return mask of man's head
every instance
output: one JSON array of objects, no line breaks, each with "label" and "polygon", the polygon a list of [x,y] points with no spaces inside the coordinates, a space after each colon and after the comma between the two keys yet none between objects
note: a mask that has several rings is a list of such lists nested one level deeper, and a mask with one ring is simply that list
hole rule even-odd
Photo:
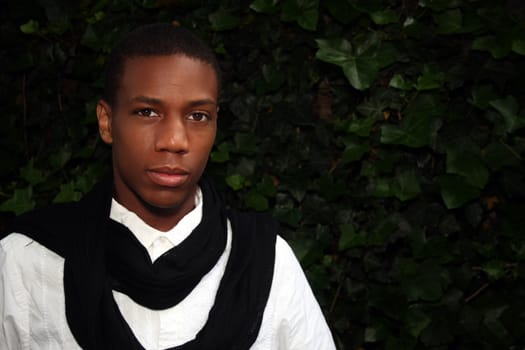
[{"label": "man's head", "polygon": [[108,144],[112,145],[112,158],[116,200],[152,226],[162,230],[171,229],[194,205],[194,197],[198,182],[205,168],[216,134],[218,106],[218,68],[212,52],[188,31],[163,25],[155,25],[142,28],[130,34],[117,48],[110,61],[107,93],[97,106],[100,137]]},{"label": "man's head", "polygon": [[183,55],[208,64],[214,69],[220,90],[220,81],[221,79],[220,68],[214,53],[205,43],[188,30],[180,27],[176,27],[167,23],[158,23],[143,26],[131,32],[113,48],[107,62],[106,67],[105,87],[103,93],[103,99],[112,106],[116,101],[116,97],[120,84],[126,61],[137,57]]}]

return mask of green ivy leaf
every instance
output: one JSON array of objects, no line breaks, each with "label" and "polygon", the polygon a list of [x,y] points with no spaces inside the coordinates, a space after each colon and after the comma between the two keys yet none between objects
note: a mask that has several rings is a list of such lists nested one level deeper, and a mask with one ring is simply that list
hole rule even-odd
[{"label": "green ivy leaf", "polygon": [[416,89],[419,91],[431,90],[440,88],[442,84],[442,79],[439,78],[441,77],[427,75],[423,75],[423,76],[418,77],[417,82],[415,85]]},{"label": "green ivy leaf", "polygon": [[380,69],[385,67],[396,61],[398,56],[397,50],[391,45],[383,44],[377,37],[373,36],[370,40],[365,40],[363,45],[353,48],[351,43],[344,39],[336,39],[330,40],[320,39],[316,39],[319,49],[316,54],[316,58],[342,67],[344,73],[347,78],[353,87],[359,90],[364,90],[370,87],[377,78]]},{"label": "green ivy leaf", "polygon": [[492,308],[486,312],[483,322],[486,327],[490,330],[492,334],[499,338],[501,341],[505,342],[512,338],[512,337],[501,321],[501,317],[503,313],[509,306],[506,304],[500,306]]},{"label": "green ivy leaf", "polygon": [[353,52],[351,43],[345,39],[315,39],[319,49],[316,55],[317,58],[326,62],[341,66],[342,66],[346,63],[352,59]]},{"label": "green ivy leaf", "polygon": [[228,186],[234,190],[235,191],[237,191],[243,188],[245,183],[246,178],[242,175],[238,174],[232,174],[228,176],[227,176],[225,180]]},{"label": "green ivy leaf", "polygon": [[72,152],[70,150],[68,146],[61,148],[58,152],[54,153],[49,156],[49,166],[50,164],[52,170],[55,171],[63,168],[67,162],[71,159]]},{"label": "green ivy leaf", "polygon": [[383,111],[387,108],[389,108],[392,101],[390,98],[385,99],[381,97],[376,95],[371,98],[367,99],[358,105],[356,109],[360,114],[366,117],[369,121],[369,123],[378,121],[383,119]]},{"label": "green ivy leaf", "polygon": [[296,240],[290,241],[289,243],[294,253],[298,260],[302,263],[307,256],[308,256],[311,251],[316,249],[316,243],[315,241],[311,239],[305,238],[306,239]]},{"label": "green ivy leaf", "polygon": [[366,153],[370,150],[370,146],[369,142],[365,142],[359,143],[349,142],[346,146],[341,158],[343,164],[345,164],[359,160]]},{"label": "green ivy leaf", "polygon": [[33,198],[33,193],[32,188],[33,187],[29,186],[23,189],[15,189],[13,196],[7,200],[3,202],[0,206],[0,211],[7,212],[12,212],[18,215],[33,209],[35,206],[35,202]]},{"label": "green ivy leaf", "polygon": [[493,281],[501,279],[505,274],[505,266],[503,262],[499,261],[490,261],[483,266],[483,271],[488,275],[489,279]]},{"label": "green ivy leaf", "polygon": [[53,200],[53,203],[64,203],[68,202],[77,201],[81,199],[82,197],[82,193],[76,190],[74,185],[71,181],[70,183],[60,185],[60,190]]},{"label": "green ivy leaf", "polygon": [[383,1],[381,0],[348,0],[349,3],[356,9],[362,12],[369,14],[379,11],[385,6]]},{"label": "green ivy leaf", "polygon": [[460,9],[455,9],[439,13],[434,15],[434,19],[437,24],[437,29],[438,33],[445,34],[451,34],[460,32],[462,28],[463,15]]},{"label": "green ivy leaf", "polygon": [[276,208],[274,212],[279,221],[288,225],[295,228],[299,227],[299,225],[302,219],[303,219],[302,212],[296,208]]},{"label": "green ivy leaf", "polygon": [[29,21],[23,24],[19,27],[21,31],[25,34],[33,34],[38,33],[39,29],[39,22],[35,20],[29,20]]},{"label": "green ivy leaf", "polygon": [[516,53],[521,55],[525,55],[525,39],[516,39],[512,41],[511,47],[512,51]]},{"label": "green ivy leaf", "polygon": [[243,157],[239,159],[237,157],[237,165],[236,163],[233,174],[234,173],[240,174],[246,177],[251,176],[254,172],[255,167],[256,163],[254,159],[245,157]]},{"label": "green ivy leaf", "polygon": [[467,10],[462,12],[462,27],[460,31],[457,32],[460,33],[477,33],[483,28],[484,24],[477,12],[472,12]]},{"label": "green ivy leaf", "polygon": [[358,46],[357,51],[358,53],[363,55],[363,57],[368,57],[372,60],[377,64],[378,69],[381,69],[387,67],[396,62],[399,58],[400,54],[396,47],[390,42],[386,41],[381,41],[379,35],[375,34],[369,39],[369,45],[371,46],[366,45],[366,50],[364,50]]},{"label": "green ivy leaf", "polygon": [[362,233],[356,233],[353,226],[349,224],[344,224],[339,226],[339,230],[341,231],[341,235],[339,238],[339,243],[338,247],[339,251],[341,251],[353,248],[362,247],[367,245],[367,236]]},{"label": "green ivy leaf", "polygon": [[481,109],[486,109],[490,106],[490,102],[495,100],[499,97],[495,89],[492,85],[477,85],[472,88],[471,99],[468,101],[475,106]]},{"label": "green ivy leaf", "polygon": [[212,151],[211,154],[210,158],[212,162],[217,163],[222,163],[226,162],[230,159],[229,150],[230,152],[230,147],[229,143],[223,142],[216,147],[216,150]]},{"label": "green ivy leaf", "polygon": [[245,203],[248,208],[251,208],[257,211],[264,211],[269,209],[269,203],[267,198],[261,194],[256,191],[252,191],[254,190],[248,192],[245,198]]},{"label": "green ivy leaf", "polygon": [[391,179],[379,178],[375,178],[371,183],[372,192],[371,194],[375,197],[383,198],[388,197],[394,196],[394,192],[392,186],[392,181]]},{"label": "green ivy leaf", "polygon": [[253,134],[247,133],[243,133],[239,132],[234,135],[235,146],[235,150],[240,153],[246,155],[250,155],[256,152],[257,148],[257,138]]},{"label": "green ivy leaf", "polygon": [[99,164],[96,163],[88,165],[87,169],[82,169],[80,175],[75,179],[74,184],[74,188],[78,191],[82,193],[86,193],[90,191],[93,187],[104,175],[108,173],[107,166],[110,164]]},{"label": "green ivy leaf", "polygon": [[460,207],[469,201],[476,198],[480,195],[480,190],[477,188],[470,185],[464,177],[455,175],[442,175],[437,180],[441,190],[441,195],[448,209],[454,209]]},{"label": "green ivy leaf", "polygon": [[397,73],[392,76],[392,77],[389,83],[389,86],[397,89],[404,90],[411,90],[413,87],[413,85],[405,81],[405,80],[402,74]]},{"label": "green ivy leaf", "polygon": [[275,91],[279,89],[285,81],[286,76],[280,68],[279,66],[274,64],[270,65],[264,64],[261,69],[264,80],[260,81],[257,86],[257,95],[263,95],[269,92]]},{"label": "green ivy leaf", "polygon": [[514,97],[510,95],[504,98],[492,101],[489,104],[500,113],[503,117],[505,124],[505,129],[508,133],[512,133],[517,130],[521,128],[525,127],[525,113],[518,114],[519,105]]},{"label": "green ivy leaf", "polygon": [[364,338],[365,342],[370,343],[377,342],[382,340],[386,338],[386,337],[389,333],[388,329],[385,325],[378,323],[380,324],[374,324],[368,327],[366,327],[365,332]]},{"label": "green ivy leaf", "polygon": [[251,9],[256,12],[260,13],[269,14],[273,14],[277,12],[278,11],[278,7],[277,5],[279,1],[277,0],[254,0],[250,5],[250,9]]},{"label": "green ivy leaf", "polygon": [[423,74],[418,78],[415,87],[418,91],[431,90],[440,88],[443,84],[445,80],[446,76],[443,72],[433,70],[425,66],[423,70]]},{"label": "green ivy leaf", "polygon": [[319,180],[320,194],[325,197],[328,201],[332,201],[337,199],[345,194],[346,188],[345,182],[339,179],[334,180],[330,174],[322,176]]},{"label": "green ivy leaf", "polygon": [[463,150],[458,147],[451,146],[447,148],[446,168],[448,173],[453,174],[462,175],[471,186],[481,189],[486,185],[489,179],[489,172],[479,156],[467,151]]},{"label": "green ivy leaf", "polygon": [[24,167],[20,169],[20,174],[23,179],[29,183],[29,185],[33,186],[42,182],[45,181],[45,178],[42,171],[34,167],[34,161],[32,158],[29,163]]},{"label": "green ivy leaf", "polygon": [[506,56],[510,53],[511,49],[511,44],[507,40],[503,40],[494,36],[484,36],[475,39],[472,44],[472,49],[475,50],[485,51],[489,51],[494,58],[500,59]]},{"label": "green ivy leaf", "polygon": [[397,350],[401,349],[406,350],[410,350],[415,349],[415,346],[417,342],[417,339],[412,338],[408,337],[400,338],[397,336],[393,336],[391,335],[387,338],[385,346],[385,350]]},{"label": "green ivy leaf", "polygon": [[391,9],[387,9],[385,10],[372,12],[370,15],[375,24],[382,25],[384,25],[394,23],[398,23],[399,19],[399,18],[395,11]]},{"label": "green ivy leaf", "polygon": [[347,128],[347,131],[358,136],[365,137],[369,136],[371,131],[377,120],[373,117],[368,117],[364,118],[357,118],[352,120],[349,124]]},{"label": "green ivy leaf", "polygon": [[311,31],[316,31],[319,14],[318,10],[319,4],[319,0],[286,0],[283,4],[282,8],[281,17],[282,21],[295,21],[300,26],[304,29]]},{"label": "green ivy leaf", "polygon": [[345,1],[335,0],[323,0],[323,4],[328,10],[331,15],[336,19],[342,23],[347,24],[351,23],[355,19],[360,16],[361,13],[352,6],[351,6],[349,2]]},{"label": "green ivy leaf", "polygon": [[154,9],[159,7],[159,5],[158,0],[138,0],[137,3],[141,6],[148,9]]},{"label": "green ivy leaf", "polygon": [[402,158],[404,156],[400,152],[396,152],[395,150],[390,149],[379,149],[376,154],[377,158],[374,161],[375,165],[380,173],[387,174],[391,174]]},{"label": "green ivy leaf", "polygon": [[86,47],[96,50],[100,49],[103,45],[103,41],[95,31],[93,25],[89,24],[86,28],[83,35],[81,40],[81,44]]},{"label": "green ivy leaf", "polygon": [[429,326],[431,322],[431,318],[426,315],[421,309],[416,306],[411,306],[408,310],[405,316],[405,326],[408,331],[414,338],[418,338],[422,331]]},{"label": "green ivy leaf", "polygon": [[376,178],[371,182],[372,192],[373,196],[382,198],[389,197],[395,197],[402,201],[406,201],[415,197],[421,192],[419,181],[413,169],[405,170],[398,172],[396,176],[392,178]]},{"label": "green ivy leaf", "polygon": [[405,118],[402,122],[401,126],[391,125],[390,124],[381,126],[381,136],[380,141],[384,144],[400,144],[415,148],[426,146],[430,143],[430,139],[432,128],[431,129],[432,118],[427,115],[418,116],[412,116]]},{"label": "green ivy leaf", "polygon": [[392,188],[392,194],[400,200],[405,201],[411,199],[417,196],[421,191],[420,185],[414,169],[400,171],[396,176]]},{"label": "green ivy leaf", "polygon": [[412,104],[408,106],[405,117],[399,126],[390,124],[381,126],[381,135],[380,142],[386,144],[400,144],[415,148],[426,146],[431,144],[437,132],[441,126],[441,120],[437,117],[444,111],[444,105],[439,101],[438,97],[431,95],[420,95]]},{"label": "green ivy leaf", "polygon": [[97,11],[90,17],[86,18],[86,22],[89,24],[93,24],[97,23],[101,21],[105,18],[105,13],[102,11]]},{"label": "green ivy leaf", "polygon": [[260,182],[256,185],[256,188],[257,192],[267,197],[273,197],[277,194],[277,190],[273,181],[273,179],[269,176],[263,176],[263,177]]},{"label": "green ivy leaf", "polygon": [[519,157],[517,152],[513,150],[509,145],[498,142],[491,142],[482,152],[483,158],[486,163],[494,172],[500,169],[505,166],[515,166],[519,164],[521,160]]},{"label": "green ivy leaf", "polygon": [[[440,268],[436,265],[426,261],[425,263],[414,266],[409,269],[404,273],[400,282],[403,290],[408,301],[411,302],[421,300],[431,301],[439,299],[443,294],[443,290],[440,279]],[[416,264],[412,260],[410,264]]]},{"label": "green ivy leaf", "polygon": [[432,10],[438,11],[442,11],[451,8],[455,8],[460,6],[461,4],[461,0],[419,0],[419,6],[428,8]]},{"label": "green ivy leaf", "polygon": [[343,224],[339,226],[340,232],[339,240],[338,245],[338,251],[342,251],[352,246],[351,245],[352,240],[355,235],[355,231],[353,226],[349,224]]},{"label": "green ivy leaf", "polygon": [[239,27],[241,21],[239,17],[233,14],[233,12],[225,9],[221,6],[216,12],[209,14],[208,18],[211,24],[211,28],[215,31],[224,31],[233,29]]}]

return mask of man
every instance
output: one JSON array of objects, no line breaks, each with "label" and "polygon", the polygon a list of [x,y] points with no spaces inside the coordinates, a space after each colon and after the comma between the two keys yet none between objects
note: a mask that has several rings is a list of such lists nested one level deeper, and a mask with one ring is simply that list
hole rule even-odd
[{"label": "man", "polygon": [[334,349],[332,337],[299,264],[287,244],[277,236],[275,222],[266,216],[228,210],[203,173],[216,135],[220,79],[219,68],[213,53],[208,47],[186,30],[166,24],[157,24],[139,28],[127,36],[113,51],[109,60],[105,92],[96,109],[101,138],[112,147],[112,174],[79,202],[55,206],[27,214],[18,219],[11,234],[2,240],[0,246],[0,315],[2,319],[0,349]]}]

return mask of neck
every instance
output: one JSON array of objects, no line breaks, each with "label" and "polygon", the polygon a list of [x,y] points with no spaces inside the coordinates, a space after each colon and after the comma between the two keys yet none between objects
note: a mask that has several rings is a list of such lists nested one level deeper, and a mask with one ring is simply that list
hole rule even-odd
[{"label": "neck", "polygon": [[122,198],[117,192],[113,194],[116,201],[128,210],[134,213],[150,226],[160,231],[165,232],[169,231],[179,223],[182,218],[195,208],[195,192],[190,193],[187,199],[183,200],[179,205],[167,208],[156,207],[144,201],[137,197],[131,198]]},{"label": "neck", "polygon": [[161,208],[149,207],[147,211],[143,211],[140,213],[136,213],[142,220],[150,226],[160,231],[165,232],[169,231],[179,223],[182,218],[195,208],[195,204],[190,207],[186,208]]}]

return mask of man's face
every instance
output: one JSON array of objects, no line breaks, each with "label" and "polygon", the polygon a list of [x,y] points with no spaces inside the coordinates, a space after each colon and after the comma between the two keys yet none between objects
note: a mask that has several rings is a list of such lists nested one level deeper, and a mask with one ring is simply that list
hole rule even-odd
[{"label": "man's face", "polygon": [[110,106],[102,100],[97,107],[100,132],[103,140],[112,146],[113,164],[116,198],[122,205],[135,212],[147,222],[149,217],[154,213],[169,217],[178,216],[178,220],[194,207],[194,194],[199,180],[204,170],[216,135],[218,106],[217,102],[218,86],[216,73],[210,65],[183,55],[136,57],[126,61],[115,105]]}]

